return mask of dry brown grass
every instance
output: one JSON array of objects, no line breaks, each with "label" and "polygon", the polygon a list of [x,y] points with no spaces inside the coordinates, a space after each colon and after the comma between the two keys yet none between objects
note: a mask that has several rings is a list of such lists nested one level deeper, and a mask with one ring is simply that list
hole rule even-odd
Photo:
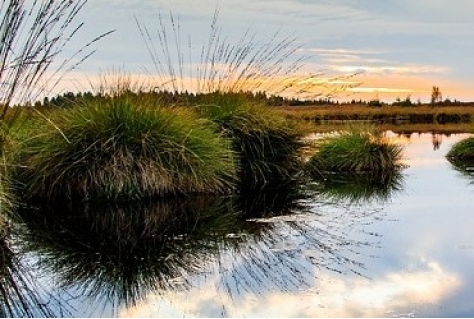
[{"label": "dry brown grass", "polygon": [[474,116],[474,103],[461,106],[438,106],[434,107],[430,105],[424,105],[409,107],[394,106],[370,107],[365,105],[353,104],[318,106],[290,107],[277,107],[277,110],[289,118],[303,119],[340,120],[345,120],[358,118],[360,120],[369,120],[383,117],[389,119],[400,119],[407,118],[412,115],[423,116],[436,116],[440,114],[466,116]]},{"label": "dry brown grass", "polygon": [[370,107],[366,105],[354,104],[293,107],[276,107],[277,112],[283,115],[288,119],[292,121],[299,122],[306,132],[311,133],[338,131],[347,127],[348,124],[358,122],[367,122],[375,124],[381,130],[390,130],[396,133],[411,133],[415,132],[422,133],[438,133],[442,134],[457,133],[474,133],[474,103],[466,103],[461,106],[438,106],[424,105],[408,107],[394,106],[387,105],[380,107]]}]

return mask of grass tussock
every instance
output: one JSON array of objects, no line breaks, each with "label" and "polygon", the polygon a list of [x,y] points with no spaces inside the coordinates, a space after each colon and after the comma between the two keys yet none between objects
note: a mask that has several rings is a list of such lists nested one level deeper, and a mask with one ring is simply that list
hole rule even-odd
[{"label": "grass tussock", "polygon": [[12,163],[8,150],[12,148],[12,139],[6,135],[8,135],[9,127],[0,124],[0,240],[6,237],[9,231],[9,218],[16,205],[15,199],[13,195],[10,173],[9,169]]},{"label": "grass tussock", "polygon": [[[53,89],[67,72],[76,68],[92,54],[90,46],[111,32],[104,33],[76,50],[71,57],[62,60],[59,56],[62,51],[69,47],[72,39],[80,31],[84,24],[82,23],[75,24],[76,17],[88,0],[60,0],[38,1],[10,0],[1,2],[0,9],[0,37],[1,41],[0,52],[1,65],[0,70],[0,82],[2,86],[0,93],[0,121],[5,121],[7,113],[16,113],[18,108],[9,108],[15,104],[29,102],[37,98],[46,91]],[[10,120],[15,118],[10,116]]]},{"label": "grass tussock", "polygon": [[[301,141],[303,133],[288,123],[284,117],[255,100],[269,95],[272,99],[291,96],[307,99],[329,95],[343,89],[340,84],[332,85],[332,81],[320,81],[321,73],[302,74],[303,67],[309,57],[302,53],[294,37],[282,36],[279,31],[261,39],[249,29],[239,38],[235,42],[224,36],[218,20],[220,12],[218,8],[214,13],[209,29],[207,41],[197,46],[191,41],[192,36],[184,34],[179,19],[170,12],[169,19],[159,14],[157,21],[157,30],[153,31],[137,21],[137,25],[148,50],[155,70],[149,72],[156,75],[154,87],[164,92],[174,92],[175,96],[183,95],[188,106],[190,94],[195,94],[192,98],[196,103],[198,111],[202,117],[209,119],[217,125],[217,132],[230,139],[234,150],[238,155],[238,169],[241,186],[252,188],[268,187],[273,184],[279,185],[293,179],[301,171],[300,150],[303,145]],[[253,96],[254,100],[249,99],[249,95]]]},{"label": "grass tussock", "polygon": [[454,165],[461,168],[470,168],[474,167],[474,136],[469,138],[465,139],[454,144],[448,153],[447,152],[446,158]]},{"label": "grass tussock", "polygon": [[0,169],[0,175],[1,173],[0,180],[0,239],[4,238],[6,233],[7,233],[7,215],[8,209],[10,206],[10,202],[9,198],[8,193],[5,188],[7,187],[7,184],[4,179],[5,173],[3,169]]},{"label": "grass tussock", "polygon": [[293,180],[302,168],[301,160],[299,156],[302,145],[302,132],[296,127],[292,126],[282,117],[276,113],[270,108],[262,105],[249,102],[237,93],[216,93],[207,96],[208,101],[204,101],[197,108],[201,116],[210,120],[216,124],[219,132],[231,140],[233,148],[238,158],[238,166],[240,182],[242,187],[255,188],[267,187],[273,185],[277,185]]},{"label": "grass tussock", "polygon": [[133,200],[175,194],[202,193],[224,193],[233,187],[235,171],[232,154],[227,140],[216,135],[210,122],[198,118],[190,112],[173,110],[162,108],[151,101],[127,97],[127,94],[98,102],[93,101],[81,106],[48,114],[48,121],[36,120],[41,126],[35,136],[27,140],[17,156],[21,166],[16,173],[22,198],[98,200]]},{"label": "grass tussock", "polygon": [[329,173],[338,173],[356,175],[371,174],[377,176],[382,176],[391,174],[400,170],[405,166],[401,163],[402,155],[402,147],[389,141],[381,136],[373,128],[357,127],[353,127],[347,130],[342,131],[338,134],[326,137],[317,142],[317,152],[309,159],[308,166],[312,175],[319,176],[323,176]]},{"label": "grass tussock", "polygon": [[0,175],[1,173],[0,180],[0,239],[4,238],[8,232],[8,219],[13,207],[14,207],[15,203],[10,187],[10,181],[7,175],[6,169],[3,167],[5,164],[1,162]]}]

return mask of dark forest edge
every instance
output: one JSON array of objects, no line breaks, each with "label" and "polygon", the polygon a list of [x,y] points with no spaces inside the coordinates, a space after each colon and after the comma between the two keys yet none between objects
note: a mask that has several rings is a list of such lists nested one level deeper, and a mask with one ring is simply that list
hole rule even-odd
[{"label": "dark forest edge", "polygon": [[[341,102],[336,99],[328,97],[311,98],[289,97],[271,94],[265,91],[227,91],[208,93],[195,93],[186,91],[154,90],[152,93],[156,99],[172,104],[182,106],[191,106],[199,103],[208,96],[215,93],[226,94],[239,94],[245,97],[249,101],[261,103],[269,106],[280,107],[351,107],[366,106],[371,108],[390,107],[421,107],[425,106],[438,107],[452,107],[456,106],[463,107],[474,107],[474,102],[464,102],[447,98],[447,99],[434,102],[422,103],[421,101],[413,102],[408,98],[402,101],[398,98],[392,102],[385,102],[378,100],[371,100],[353,99],[348,102]],[[23,104],[17,106],[32,107],[68,107],[79,101],[95,98],[108,94],[100,93],[96,93],[91,91],[77,92],[68,91],[51,97],[45,97],[34,102]]]},{"label": "dark forest edge", "polygon": [[[271,107],[289,119],[301,121],[318,125],[323,124],[336,124],[341,122],[360,121],[371,121],[380,124],[429,124],[438,125],[471,123],[474,113],[474,102],[463,102],[447,99],[440,101],[427,103],[413,102],[408,98],[403,101],[396,100],[392,103],[381,102],[377,100],[342,102],[334,101],[329,98],[303,99],[296,97],[291,98],[259,92],[244,91],[236,92],[221,92],[203,93],[160,91],[146,92],[150,97],[168,105],[179,107],[190,107],[201,104],[217,94],[223,96],[236,96],[249,102],[260,104]],[[24,105],[17,105],[21,108],[31,108],[40,110],[53,108],[66,108],[89,101],[107,98],[106,94],[89,92],[68,92]]]}]

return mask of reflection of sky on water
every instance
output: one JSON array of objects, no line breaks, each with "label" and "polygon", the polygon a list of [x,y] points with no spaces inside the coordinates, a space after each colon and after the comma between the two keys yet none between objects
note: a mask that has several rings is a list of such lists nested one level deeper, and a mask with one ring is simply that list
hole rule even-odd
[{"label": "reflection of sky on water", "polygon": [[[61,249],[38,244],[39,249],[26,250],[31,261],[42,260],[36,270],[37,281],[63,299],[73,315],[98,317],[112,315],[154,317],[313,317],[474,316],[474,278],[471,274],[474,260],[474,236],[470,228],[473,223],[474,186],[468,178],[452,168],[444,156],[454,142],[466,136],[443,136],[440,146],[434,148],[431,134],[413,135],[409,138],[396,138],[405,145],[405,158],[409,167],[404,172],[403,189],[392,194],[385,200],[351,202],[343,198],[317,196],[302,200],[300,213],[288,215],[275,214],[268,218],[254,218],[245,223],[238,219],[226,201],[204,201],[196,206],[179,204],[200,218],[187,219],[186,226],[176,226],[173,218],[162,224],[178,232],[183,229],[191,234],[189,243],[176,246],[187,251],[186,258],[176,260],[176,271],[167,275],[162,269],[166,263],[154,258],[153,245],[150,254],[144,254],[145,261],[117,270],[100,262],[103,258],[82,261],[73,259],[76,253],[86,253],[95,249],[80,249],[67,243],[83,245],[89,242],[75,241],[70,236],[47,232],[51,238],[49,245],[65,239]],[[138,278],[134,283],[146,282],[150,285],[123,287],[124,292],[135,292],[128,303],[120,303],[110,288],[119,288],[113,279],[122,277],[120,271],[128,270]],[[126,251],[137,253],[138,245],[148,242],[134,236],[132,231],[139,230],[149,235],[162,227],[142,229],[138,226],[127,233],[131,241]],[[87,285],[95,286],[96,281],[101,294],[87,296]],[[168,212],[172,217],[178,212],[165,205],[156,209],[156,213]],[[207,248],[186,246],[199,240],[211,245]],[[163,285],[153,285],[154,276],[162,274]],[[63,263],[56,264],[64,247],[72,249],[64,254]],[[108,242],[114,264],[119,264],[112,249],[114,245]],[[78,225],[79,232],[84,232],[88,222]],[[83,268],[90,272],[74,272],[74,267]],[[230,225],[214,222],[216,216]],[[152,205],[144,214],[151,214],[155,209]],[[222,216],[221,206],[230,211]],[[70,282],[63,279],[75,273]],[[98,211],[90,210],[91,216],[96,216]],[[155,223],[162,225],[159,218]],[[115,231],[109,233],[114,238]]]},{"label": "reflection of sky on water", "polygon": [[[247,316],[256,317],[367,317],[371,316],[380,317],[406,314],[416,312],[414,307],[434,304],[459,287],[460,283],[456,276],[445,272],[435,263],[428,263],[423,270],[409,272],[389,273],[382,277],[372,280],[354,277],[343,277],[325,273],[318,275],[318,279],[314,288],[294,293],[284,293],[280,291],[269,291],[262,295],[247,295],[243,298],[236,300],[223,293],[218,294],[213,283],[200,289],[192,290],[186,293],[170,295],[151,296],[146,303],[121,314],[125,316],[186,316],[209,317],[222,316],[243,317]],[[414,300],[421,305],[413,304]]]},{"label": "reflection of sky on water", "polygon": [[[416,260],[426,260],[436,262],[445,271],[458,277],[462,286],[451,293],[446,294],[445,299],[434,305],[426,315],[459,316],[472,316],[474,312],[474,303],[469,296],[473,295],[472,286],[474,288],[471,267],[474,261],[474,236],[470,227],[474,221],[474,217],[472,208],[474,203],[474,188],[453,169],[443,157],[454,142],[466,136],[458,136],[444,139],[439,150],[434,152],[429,142],[431,135],[423,135],[418,139],[413,139],[412,146],[408,146],[407,153],[411,167],[406,171],[408,175],[405,194],[396,199],[388,208],[391,216],[399,220],[391,226],[383,223],[381,231],[384,235],[384,249],[380,260],[393,260],[399,268],[404,266],[408,269],[417,267]],[[424,315],[423,309],[415,314]]]},{"label": "reflection of sky on water", "polygon": [[[444,137],[439,149],[434,150],[430,133],[406,139],[405,155],[410,166],[406,171],[405,190],[396,194],[387,204],[375,203],[353,206],[342,203],[313,203],[312,211],[322,215],[322,219],[315,218],[290,220],[280,219],[269,221],[277,225],[265,239],[246,242],[239,252],[227,251],[206,273],[195,276],[196,288],[181,292],[161,292],[151,294],[142,302],[120,314],[124,316],[182,316],[321,317],[464,316],[474,316],[472,265],[474,261],[474,236],[470,226],[474,224],[474,195],[474,188],[453,169],[444,157],[451,145],[464,136]],[[318,252],[321,263],[311,263],[307,255],[316,254],[309,244],[302,241],[310,230],[315,232],[320,229],[329,233],[313,234],[313,238],[323,241],[334,253]],[[287,280],[291,278],[299,279],[283,290],[277,279],[282,276]],[[244,275],[252,284],[238,288]],[[295,225],[305,227],[303,236],[295,231]],[[258,275],[263,268],[267,273],[265,278]],[[327,234],[337,234],[341,236],[336,239]],[[267,258],[280,253],[280,258]]]}]

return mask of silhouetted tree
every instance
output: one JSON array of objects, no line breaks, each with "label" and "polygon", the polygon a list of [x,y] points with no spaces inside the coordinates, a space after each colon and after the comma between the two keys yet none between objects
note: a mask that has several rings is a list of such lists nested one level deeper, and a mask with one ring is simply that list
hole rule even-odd
[{"label": "silhouetted tree", "polygon": [[435,86],[433,86],[431,96],[431,104],[433,105],[441,101],[442,101],[442,95],[440,90],[439,87]]}]

